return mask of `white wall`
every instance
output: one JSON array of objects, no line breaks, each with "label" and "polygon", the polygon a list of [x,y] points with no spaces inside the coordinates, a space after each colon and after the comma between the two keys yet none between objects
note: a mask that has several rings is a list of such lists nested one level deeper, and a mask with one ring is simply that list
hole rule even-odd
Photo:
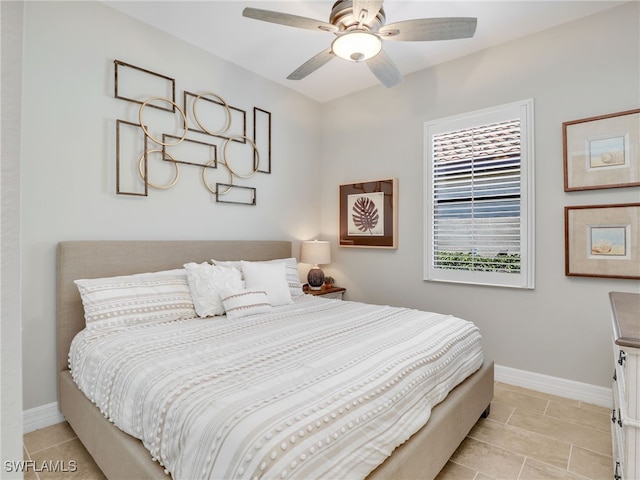
[{"label": "white wall", "polygon": [[[319,210],[310,207],[308,200],[318,194],[319,104],[125,16],[97,2],[26,2],[24,53],[22,171],[22,267],[24,408],[28,409],[56,401],[55,338],[55,248],[58,241],[76,239],[285,239],[296,241],[315,237],[319,228]],[[113,98],[113,64],[114,58],[176,78],[176,97],[181,98],[182,90],[215,92],[230,104],[246,110],[250,136],[253,105],[272,112],[272,175],[261,174],[239,184],[257,187],[257,206],[216,204],[201,183],[200,168],[182,167],[178,184],[168,191],[152,190],[147,198],[115,195],[115,120],[131,110],[131,104]]]},{"label": "white wall", "polygon": [[[621,7],[407,76],[403,84],[393,89],[373,88],[323,105],[323,192],[322,233],[337,242],[338,228],[338,184],[394,176],[399,178],[399,249],[391,251],[337,248],[329,271],[341,285],[348,287],[348,298],[369,302],[400,305],[454,314],[477,322],[483,334],[487,355],[501,365],[609,388],[612,376],[608,292],[613,290],[640,292],[639,281],[565,277],[563,206],[636,202],[640,200],[638,187],[567,193],[563,192],[562,122],[635,108],[640,105],[640,44],[638,40],[640,3],[632,2]],[[536,202],[536,289],[531,291],[427,282],[423,281],[423,125],[425,121],[528,98],[535,100]]]},{"label": "white wall", "polygon": [[2,2],[0,6],[2,61],[1,98],[2,110],[1,123],[2,127],[1,150],[1,195],[0,280],[0,302],[1,306],[0,323],[0,458],[3,462],[2,478],[22,478],[21,474],[5,471],[4,461],[17,461],[23,459],[22,436],[22,393],[21,358],[21,310],[19,298],[20,286],[18,280],[20,276],[20,127],[21,69],[23,2]]}]

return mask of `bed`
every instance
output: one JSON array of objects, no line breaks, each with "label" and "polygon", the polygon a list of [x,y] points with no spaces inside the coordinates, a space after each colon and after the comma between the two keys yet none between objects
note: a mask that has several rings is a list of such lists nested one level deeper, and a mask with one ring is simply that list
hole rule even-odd
[{"label": "bed", "polygon": [[[159,463],[152,461],[150,454],[141,441],[115,427],[76,385],[69,369],[69,353],[73,338],[85,327],[84,310],[75,280],[83,278],[97,278],[181,268],[187,262],[206,262],[214,258],[221,261],[243,259],[249,261],[278,259],[291,257],[291,243],[287,241],[65,241],[58,244],[57,261],[57,342],[58,400],[61,412],[102,471],[111,479],[165,479],[169,478]],[[367,475],[368,479],[428,479],[436,476],[480,416],[488,414],[490,402],[493,396],[493,363],[485,358],[479,369],[451,391],[444,400],[432,409],[428,422],[406,441],[394,450],[390,457]]]}]

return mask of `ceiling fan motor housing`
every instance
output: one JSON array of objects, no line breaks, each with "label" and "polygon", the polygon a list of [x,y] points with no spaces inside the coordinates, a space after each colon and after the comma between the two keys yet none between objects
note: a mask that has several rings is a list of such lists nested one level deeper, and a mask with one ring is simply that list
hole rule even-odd
[{"label": "ceiling fan motor housing", "polygon": [[[330,23],[338,27],[340,31],[350,30],[359,24],[359,20],[353,13],[353,2],[350,0],[338,0],[333,5],[330,17]],[[381,8],[374,19],[366,24],[364,25],[372,32],[377,32],[380,27],[384,25],[386,18],[383,8]]]}]

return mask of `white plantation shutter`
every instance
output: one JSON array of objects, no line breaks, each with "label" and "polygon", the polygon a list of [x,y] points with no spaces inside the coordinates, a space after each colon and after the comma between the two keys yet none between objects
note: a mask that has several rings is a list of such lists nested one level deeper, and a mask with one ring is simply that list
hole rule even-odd
[{"label": "white plantation shutter", "polygon": [[533,164],[531,127],[532,103],[523,102],[428,123],[426,127],[426,218],[425,279],[533,288],[533,233],[532,196]]}]

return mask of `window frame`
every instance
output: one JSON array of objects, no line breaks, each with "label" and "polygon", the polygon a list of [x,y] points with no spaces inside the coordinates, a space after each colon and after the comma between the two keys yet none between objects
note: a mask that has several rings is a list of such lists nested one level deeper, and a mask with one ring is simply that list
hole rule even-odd
[{"label": "window frame", "polygon": [[[430,281],[472,284],[529,289],[535,289],[535,257],[534,170],[535,159],[534,154],[534,111],[533,98],[428,121],[424,123],[424,219],[424,281]],[[434,199],[433,136],[439,134],[512,120],[520,119],[520,273],[484,272],[435,268],[433,260],[435,256],[433,239],[435,206]]]}]

